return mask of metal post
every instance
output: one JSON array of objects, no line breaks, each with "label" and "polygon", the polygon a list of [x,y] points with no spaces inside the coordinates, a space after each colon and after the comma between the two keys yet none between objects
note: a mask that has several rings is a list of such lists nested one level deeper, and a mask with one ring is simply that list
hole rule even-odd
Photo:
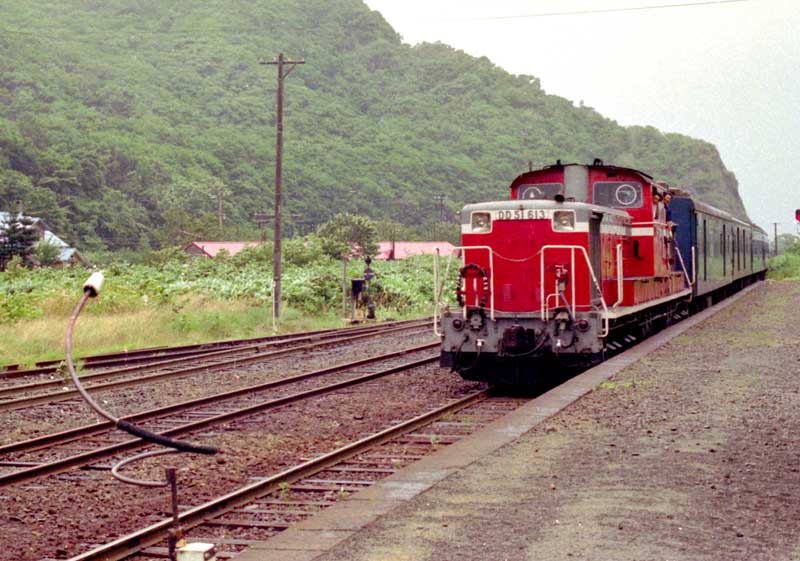
[{"label": "metal post", "polygon": [[176,468],[172,467],[165,468],[167,481],[171,489],[171,506],[173,518],[172,526],[168,532],[168,554],[171,561],[177,561],[177,544],[182,538],[182,533],[179,524],[179,517],[177,491],[177,487]]},{"label": "metal post", "polygon": [[365,319],[375,319],[375,307],[371,297],[371,281],[375,275],[374,271],[370,267],[372,260],[368,255],[365,259],[366,267],[364,271],[364,275],[366,294],[366,305],[367,307]]},{"label": "metal post", "polygon": [[347,318],[347,259],[343,257],[343,275],[342,288],[343,292],[342,297],[342,317],[345,321]]},{"label": "metal post", "polygon": [[[297,64],[304,64],[304,61],[289,61],[284,59],[284,54],[280,52],[276,61],[260,61],[260,64],[277,65],[278,69],[277,77],[277,112],[276,127],[277,131],[276,142],[275,204],[274,223],[274,245],[273,268],[273,279],[275,283],[273,308],[275,317],[279,317],[280,313],[281,260],[281,209],[282,187],[282,162],[283,140],[283,83],[285,79]],[[284,65],[289,65],[289,69],[284,72]]]}]

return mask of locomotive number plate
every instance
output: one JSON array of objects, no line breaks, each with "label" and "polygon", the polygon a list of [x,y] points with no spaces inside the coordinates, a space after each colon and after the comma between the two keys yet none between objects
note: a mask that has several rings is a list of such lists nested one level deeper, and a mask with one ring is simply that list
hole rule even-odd
[{"label": "locomotive number plate", "polygon": [[554,210],[544,209],[514,209],[510,210],[504,210],[492,211],[492,220],[527,220],[552,219]]}]

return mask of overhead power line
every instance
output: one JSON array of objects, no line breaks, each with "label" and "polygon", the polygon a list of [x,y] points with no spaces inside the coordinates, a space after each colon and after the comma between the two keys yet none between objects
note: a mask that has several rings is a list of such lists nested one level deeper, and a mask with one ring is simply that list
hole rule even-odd
[{"label": "overhead power line", "polygon": [[469,18],[447,19],[441,21],[458,22],[500,20],[522,19],[548,17],[610,13],[642,11],[676,8],[714,5],[738,3],[751,2],[756,0],[707,0],[699,2],[681,3],[647,6],[620,8],[594,9],[573,11],[555,12],[501,16],[489,16]]}]

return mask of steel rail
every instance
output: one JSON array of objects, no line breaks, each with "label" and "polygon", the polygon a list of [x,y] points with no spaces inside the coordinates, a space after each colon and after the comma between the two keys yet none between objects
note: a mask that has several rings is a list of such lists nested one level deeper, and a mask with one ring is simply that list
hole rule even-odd
[{"label": "steel rail", "polygon": [[[79,357],[84,369],[94,369],[122,364],[131,364],[157,360],[166,356],[177,356],[189,354],[199,355],[227,348],[284,341],[288,339],[295,338],[342,333],[406,325],[429,321],[420,319],[387,322],[367,327],[352,327],[301,332],[242,339],[215,341],[185,345],[153,347]],[[36,367],[27,369],[20,368],[21,364],[7,364],[0,367],[0,380],[52,373],[56,372],[65,359],[61,358],[35,362]]]},{"label": "steel rail", "polygon": [[[241,366],[326,345],[351,342],[408,330],[407,325],[378,331],[372,331],[330,339],[319,340],[308,344],[261,352],[242,357],[237,355],[259,347],[258,345],[252,347],[229,349],[200,356],[163,361],[142,366],[129,367],[106,372],[82,376],[81,381],[94,381],[111,378],[149,369],[169,367],[211,358],[222,357],[234,354],[234,358],[210,363],[204,362],[194,366],[154,373],[138,377],[86,386],[90,390],[103,390],[126,387],[201,372]],[[0,412],[29,407],[36,405],[67,400],[80,396],[76,388],[38,395],[0,401]],[[56,386],[63,387],[65,381],[57,380],[7,388],[0,390],[0,396]]]},{"label": "steel rail", "polygon": [[[243,506],[261,497],[280,490],[281,486],[292,483],[326,469],[404,434],[431,423],[440,418],[488,398],[488,390],[481,390],[451,403],[362,439],[317,458],[303,463],[241,488],[179,514],[178,519],[183,528],[192,528]],[[174,521],[170,518],[157,523],[71,558],[67,561],[120,561],[166,539]]]},{"label": "steel rail", "polygon": [[[163,431],[157,434],[170,437],[193,432],[203,428],[284,405],[364,383],[399,372],[438,361],[438,353],[433,355],[376,372],[274,399],[205,418]],[[150,444],[141,439],[135,438],[58,460],[29,467],[25,469],[0,476],[0,487],[66,471],[75,467],[90,464],[113,456],[121,452],[142,448]],[[151,413],[149,418],[165,416],[164,409],[173,409],[167,413],[176,412],[264,389],[294,382],[328,373],[332,370],[342,370],[433,347],[438,347],[439,342],[328,368],[323,370],[299,375],[290,379],[278,380],[209,397],[178,404],[159,410],[158,414]],[[62,433],[58,435],[72,437],[58,442],[63,443],[87,436],[92,436],[111,429],[113,425],[107,422],[84,427]],[[32,440],[3,447],[2,452],[21,451],[20,445],[30,444]],[[34,439],[39,445],[43,445],[45,440],[54,435]],[[123,418],[131,421],[142,420],[136,416]],[[82,428],[90,432],[83,434],[77,434]]]},{"label": "steel rail", "polygon": [[[186,355],[179,353],[179,358],[171,358],[171,353],[165,353],[155,356],[144,364],[117,368],[109,371],[80,376],[82,380],[104,379],[115,375],[138,372],[156,368],[189,362],[202,358],[208,358],[252,351],[256,352],[264,348],[307,341],[322,341],[330,338],[355,336],[361,334],[370,334],[379,335],[383,333],[407,329],[412,329],[417,326],[412,324],[402,326],[384,325],[377,327],[332,330],[322,333],[301,334],[276,340],[236,346],[232,346],[222,349],[215,348]],[[19,391],[50,387],[63,384],[61,380],[44,381],[12,386],[0,389],[0,396]],[[424,327],[425,323],[418,322],[419,327]]]},{"label": "steel rail", "polygon": [[[376,355],[350,362],[333,365],[329,367],[219,393],[153,409],[122,417],[121,419],[134,423],[140,422],[179,412],[200,406],[272,388],[278,387],[360,366],[381,360],[385,360],[411,353],[437,347],[440,343],[432,343],[403,349],[380,355]],[[0,446],[0,456],[5,454],[34,451],[101,433],[113,428],[113,424],[107,421],[82,426],[26,440]]]}]

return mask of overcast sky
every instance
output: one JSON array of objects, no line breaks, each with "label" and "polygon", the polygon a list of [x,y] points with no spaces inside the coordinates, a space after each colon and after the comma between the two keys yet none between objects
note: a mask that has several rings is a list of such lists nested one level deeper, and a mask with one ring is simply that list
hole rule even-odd
[{"label": "overcast sky", "polygon": [[[529,74],[540,78],[544,91],[586,104],[623,125],[652,125],[665,132],[677,132],[712,142],[717,146],[725,163],[738,177],[740,192],[750,217],[772,235],[772,222],[780,222],[779,233],[795,233],[794,209],[800,208],[800,12],[799,0],[707,0],[704,5],[673,7],[677,4],[697,4],[697,0],[365,0],[369,7],[380,12],[408,44],[439,41],[476,56],[484,56],[513,74]],[[598,10],[602,13],[565,13]]]}]

